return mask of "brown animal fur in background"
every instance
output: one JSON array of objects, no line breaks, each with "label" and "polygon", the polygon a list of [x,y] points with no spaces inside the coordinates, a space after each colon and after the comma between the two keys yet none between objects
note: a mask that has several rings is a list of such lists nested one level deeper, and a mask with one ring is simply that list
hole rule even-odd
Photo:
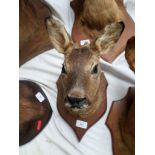
[{"label": "brown animal fur in background", "polygon": [[127,43],[127,45],[125,51],[125,57],[131,69],[135,72],[135,37],[133,37],[129,39]]},{"label": "brown animal fur in background", "polygon": [[102,30],[104,30],[105,26],[110,24],[114,22],[117,22],[124,21],[124,17],[122,12],[118,6],[115,0],[80,0],[80,2],[75,0],[71,4],[75,12],[77,18],[75,19],[80,20],[82,29],[83,29],[83,33],[87,33],[89,37],[95,37],[101,33],[102,33]]},{"label": "brown animal fur in background", "polygon": [[43,105],[39,103],[39,101],[37,102],[34,98],[33,94],[32,89],[30,89],[27,85],[20,83],[19,92],[20,90],[19,97],[19,130],[20,134],[24,134],[26,131],[27,133],[27,131],[29,124],[35,121],[43,116],[44,116],[44,115],[46,111],[45,107],[43,107]]},{"label": "brown animal fur in background", "polygon": [[120,132],[122,140],[121,144],[120,142],[121,151],[122,155],[134,155],[135,153],[135,88],[132,88],[128,93],[127,103],[125,103],[129,105],[127,105],[127,109],[126,113],[123,114],[119,123],[120,128]]},{"label": "brown animal fur in background", "polygon": [[123,18],[123,14],[119,8],[115,0],[85,0],[83,5],[83,9],[81,15],[81,19],[80,19],[83,25],[85,25],[89,28],[91,29],[95,29],[100,31],[100,30],[104,29],[105,26],[110,24],[114,22],[119,22],[124,20]]},{"label": "brown animal fur in background", "polygon": [[50,42],[46,28],[45,21],[47,17],[50,17],[51,13],[50,9],[48,7],[43,1],[39,0],[19,0],[19,61],[20,65],[21,65],[32,58],[33,57],[43,52],[52,48],[52,46]]},{"label": "brown animal fur in background", "polygon": [[127,95],[122,99],[117,101],[114,101],[110,110],[106,123],[109,128],[111,132],[113,145],[113,149],[114,155],[134,155],[135,153],[135,88],[133,87],[131,88],[129,88],[128,91]]}]

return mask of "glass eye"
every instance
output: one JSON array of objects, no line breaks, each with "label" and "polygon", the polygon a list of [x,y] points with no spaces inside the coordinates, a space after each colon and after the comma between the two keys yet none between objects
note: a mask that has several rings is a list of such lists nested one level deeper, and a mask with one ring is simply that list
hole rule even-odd
[{"label": "glass eye", "polygon": [[67,74],[66,70],[64,66],[63,64],[61,73],[66,74]]},{"label": "glass eye", "polygon": [[96,64],[93,68],[91,72],[91,74],[97,74],[98,72],[98,64]]}]

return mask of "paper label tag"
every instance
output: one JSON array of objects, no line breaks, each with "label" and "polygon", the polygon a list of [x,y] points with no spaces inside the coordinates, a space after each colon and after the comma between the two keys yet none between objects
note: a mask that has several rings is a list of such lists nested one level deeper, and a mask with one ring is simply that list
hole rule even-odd
[{"label": "paper label tag", "polygon": [[35,95],[36,97],[39,101],[39,102],[43,102],[45,99],[43,95],[39,92]]},{"label": "paper label tag", "polygon": [[83,129],[87,129],[88,123],[84,121],[78,120],[76,122],[76,127],[83,128]]},{"label": "paper label tag", "polygon": [[90,44],[90,40],[88,39],[86,40],[81,40],[80,43],[81,46],[85,45]]}]

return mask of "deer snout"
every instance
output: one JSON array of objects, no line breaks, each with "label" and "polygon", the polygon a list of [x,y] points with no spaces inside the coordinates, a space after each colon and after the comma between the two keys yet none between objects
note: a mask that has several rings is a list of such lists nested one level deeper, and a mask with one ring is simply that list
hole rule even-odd
[{"label": "deer snout", "polygon": [[71,108],[79,108],[83,107],[84,104],[86,104],[86,98],[79,98],[67,96],[67,99],[70,104],[71,104]]}]

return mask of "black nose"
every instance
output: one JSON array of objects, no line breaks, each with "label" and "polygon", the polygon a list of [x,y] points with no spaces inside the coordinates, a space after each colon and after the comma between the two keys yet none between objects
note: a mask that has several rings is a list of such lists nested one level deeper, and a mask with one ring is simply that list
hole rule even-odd
[{"label": "black nose", "polygon": [[81,98],[69,97],[68,95],[67,99],[71,105],[72,108],[77,107],[75,108],[79,108],[86,103],[86,98]]}]

